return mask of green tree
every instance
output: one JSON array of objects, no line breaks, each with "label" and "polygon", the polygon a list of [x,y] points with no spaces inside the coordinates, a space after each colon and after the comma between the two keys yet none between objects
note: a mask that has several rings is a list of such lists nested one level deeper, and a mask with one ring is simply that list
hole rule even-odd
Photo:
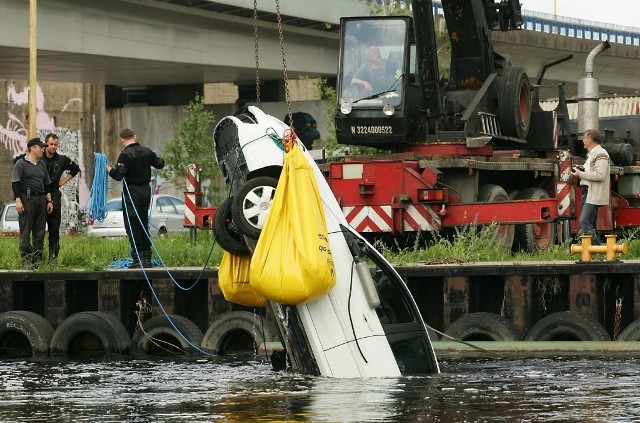
[{"label": "green tree", "polygon": [[[214,114],[205,109],[203,98],[197,94],[193,101],[189,103],[186,110],[187,114],[184,121],[176,125],[176,136],[165,147],[163,155],[166,165],[161,174],[166,179],[171,181],[179,188],[184,189],[186,185],[186,177],[189,163],[200,163],[202,170],[199,178],[203,184],[208,180],[212,187],[220,171],[214,155],[212,135],[213,126],[216,120]],[[213,200],[210,192],[209,201]]]}]

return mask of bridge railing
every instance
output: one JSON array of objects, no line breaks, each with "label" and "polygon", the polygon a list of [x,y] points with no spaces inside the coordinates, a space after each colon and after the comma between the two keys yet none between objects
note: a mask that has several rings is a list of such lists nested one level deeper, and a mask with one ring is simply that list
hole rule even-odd
[{"label": "bridge railing", "polygon": [[[557,34],[570,37],[601,41],[607,40],[612,43],[640,46],[640,28],[629,27],[567,17],[533,11],[523,10],[523,29],[532,30],[552,34]],[[440,1],[433,1],[434,15],[443,15],[443,9]],[[368,0],[372,2],[380,3],[381,0]]]}]

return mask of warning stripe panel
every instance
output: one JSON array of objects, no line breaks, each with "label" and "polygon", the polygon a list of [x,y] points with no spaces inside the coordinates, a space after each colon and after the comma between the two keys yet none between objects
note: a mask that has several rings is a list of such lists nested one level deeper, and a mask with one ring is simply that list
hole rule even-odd
[{"label": "warning stripe panel", "polygon": [[441,219],[430,207],[423,205],[410,205],[404,210],[403,217],[403,231],[429,231],[441,229]]},{"label": "warning stripe panel", "polygon": [[350,206],[348,207],[343,207],[343,212],[349,224],[358,232],[391,232],[391,206]]}]

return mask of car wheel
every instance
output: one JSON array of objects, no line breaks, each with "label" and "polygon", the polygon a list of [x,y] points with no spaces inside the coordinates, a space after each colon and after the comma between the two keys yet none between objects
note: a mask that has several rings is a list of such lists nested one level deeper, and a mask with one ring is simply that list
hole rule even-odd
[{"label": "car wheel", "polygon": [[242,256],[250,255],[250,251],[244,240],[243,236],[238,232],[232,220],[231,205],[234,197],[229,197],[219,206],[214,217],[214,229],[216,242],[227,252]]},{"label": "car wheel", "polygon": [[263,176],[248,180],[238,191],[234,197],[232,205],[232,214],[233,220],[236,226],[241,233],[249,238],[258,239],[267,217],[271,208],[278,180],[272,177]]}]

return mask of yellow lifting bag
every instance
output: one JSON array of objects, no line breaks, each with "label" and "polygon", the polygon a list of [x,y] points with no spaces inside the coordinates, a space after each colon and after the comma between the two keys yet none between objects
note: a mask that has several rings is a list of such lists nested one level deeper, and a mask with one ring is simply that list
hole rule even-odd
[{"label": "yellow lifting bag", "polygon": [[327,229],[323,206],[311,165],[295,142],[293,148],[285,155],[284,165],[270,210],[259,238],[251,261],[250,272],[250,283],[260,296],[279,303],[295,305],[314,300],[328,293],[335,284],[335,268],[329,247]]},{"label": "yellow lifting bag", "polygon": [[242,305],[256,307],[261,307],[266,304],[266,300],[255,292],[250,284],[249,279],[249,273],[251,256],[238,256],[225,251],[222,258],[218,273],[218,282],[225,299],[230,302]]}]

